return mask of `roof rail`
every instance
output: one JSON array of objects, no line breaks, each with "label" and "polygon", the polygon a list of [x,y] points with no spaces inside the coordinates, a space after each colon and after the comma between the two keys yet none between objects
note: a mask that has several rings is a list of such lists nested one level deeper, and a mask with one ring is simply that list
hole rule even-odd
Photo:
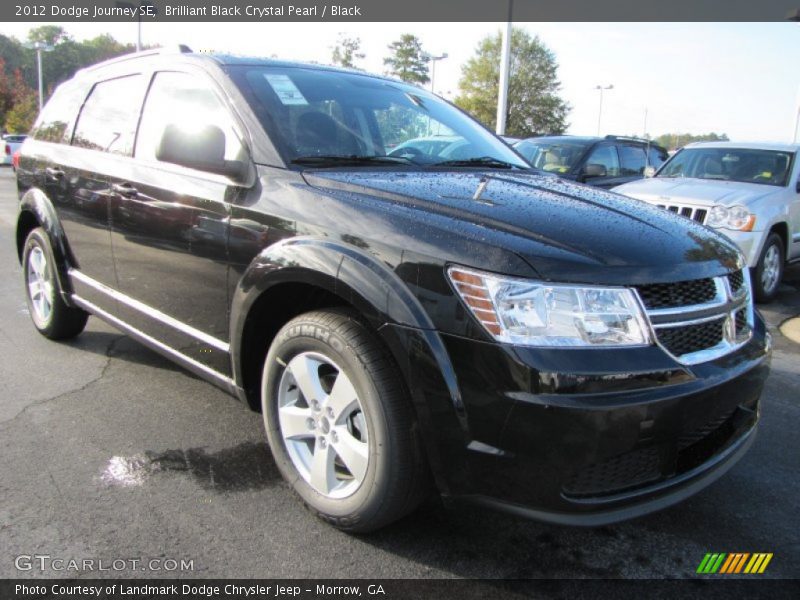
[{"label": "roof rail", "polygon": [[634,141],[648,144],[656,146],[660,145],[654,140],[646,138],[640,138],[633,136],[624,136],[610,135],[606,135],[603,139],[610,140]]},{"label": "roof rail", "polygon": [[91,72],[109,65],[116,64],[130,60],[153,56],[175,54],[192,53],[192,49],[182,43],[175,46],[161,47],[125,54],[81,69],[77,71],[76,75]]}]

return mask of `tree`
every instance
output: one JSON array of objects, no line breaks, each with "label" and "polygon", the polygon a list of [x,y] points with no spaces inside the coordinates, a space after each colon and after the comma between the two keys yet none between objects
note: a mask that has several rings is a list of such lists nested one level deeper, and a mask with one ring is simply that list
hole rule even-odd
[{"label": "tree", "polygon": [[393,75],[406,82],[424,84],[430,81],[428,74],[428,64],[431,57],[423,51],[421,41],[412,34],[402,34],[400,39],[391,43],[388,47],[391,55],[383,59],[384,64],[387,68],[387,73]]},{"label": "tree", "polygon": [[332,54],[332,63],[347,68],[358,68],[355,61],[365,58],[365,54],[360,52],[361,42],[360,38],[356,37],[352,38],[340,33],[338,39],[336,46],[334,46]]},{"label": "tree", "polygon": [[28,90],[26,94],[6,113],[5,126],[6,130],[13,133],[28,133],[30,130],[38,114],[38,101],[37,94],[32,90]]},{"label": "tree", "polygon": [[[571,107],[559,97],[560,83],[557,77],[558,66],[554,54],[535,36],[530,35],[522,29],[514,28],[512,32],[507,119],[507,134],[526,138],[538,134],[554,134],[563,133],[567,127],[566,118]],[[464,65],[459,85],[460,93],[454,103],[469,112],[488,127],[494,128],[496,120],[501,52],[501,35],[499,32],[483,39],[478,45],[475,55]]]},{"label": "tree", "polygon": [[669,133],[658,136],[654,141],[663,147],[671,150],[680,148],[690,143],[704,141],[729,141],[728,137],[725,133],[719,134],[713,132],[705,134],[700,134],[696,135],[687,133]]},{"label": "tree", "polygon": [[71,40],[71,38],[62,27],[54,25],[45,25],[31,29],[28,34],[28,42],[42,42],[53,46],[62,42]]}]

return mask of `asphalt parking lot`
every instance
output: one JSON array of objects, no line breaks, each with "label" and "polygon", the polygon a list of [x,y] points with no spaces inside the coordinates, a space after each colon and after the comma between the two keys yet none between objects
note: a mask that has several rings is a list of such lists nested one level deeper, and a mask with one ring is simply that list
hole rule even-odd
[{"label": "asphalt parking lot", "polygon": [[13,239],[16,196],[12,171],[6,167],[0,171],[0,454],[0,577],[87,576],[76,572],[16,570],[16,556],[38,554],[67,558],[193,560],[192,571],[146,571],[131,567],[102,576],[401,578],[544,578],[691,577],[706,552],[774,552],[766,577],[800,577],[800,521],[797,511],[800,488],[800,453],[797,448],[800,413],[800,346],[782,337],[776,326],[800,312],[800,267],[790,270],[777,303],[762,308],[775,338],[773,370],[765,390],[761,431],[751,451],[734,469],[705,491],[675,507],[628,523],[594,529],[574,529],[541,524],[473,508],[444,510],[435,501],[379,533],[359,538],[336,531],[308,514],[279,477],[264,441],[260,416],[210,385],[194,377],[94,318],[83,335],[70,343],[53,343],[38,335],[29,321]]}]

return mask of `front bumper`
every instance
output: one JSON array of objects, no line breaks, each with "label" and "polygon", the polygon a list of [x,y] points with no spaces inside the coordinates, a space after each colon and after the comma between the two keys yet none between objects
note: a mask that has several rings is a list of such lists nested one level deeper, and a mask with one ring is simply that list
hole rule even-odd
[{"label": "front bumper", "polygon": [[[622,520],[663,508],[697,492],[727,471],[745,452],[754,439],[759,415],[759,399],[769,368],[770,343],[762,320],[757,316],[752,339],[739,350],[711,362],[690,366],[680,365],[657,347],[632,350],[551,350],[518,348],[440,334],[450,362],[420,352],[421,344],[411,344],[406,365],[410,386],[423,416],[436,479],[445,496],[494,506],[541,520],[574,525],[596,525]],[[437,390],[436,370],[449,363],[459,394],[454,400],[452,387]]]}]

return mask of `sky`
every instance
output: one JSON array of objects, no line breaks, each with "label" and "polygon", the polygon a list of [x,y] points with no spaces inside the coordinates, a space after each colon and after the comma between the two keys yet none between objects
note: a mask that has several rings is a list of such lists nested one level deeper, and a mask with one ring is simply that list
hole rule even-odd
[{"label": "sky", "polygon": [[[598,134],[599,93],[595,86],[615,86],[604,94],[600,133],[623,135],[724,132],[735,141],[791,141],[794,135],[800,92],[800,23],[515,23],[540,39],[556,54],[563,97],[571,106],[568,133],[579,135]],[[435,55],[446,53],[450,56],[436,64],[435,91],[451,100],[457,95],[461,69],[483,37],[501,30],[502,23],[146,23],[142,25],[142,43],[166,45],[185,44],[197,51],[208,50],[328,63],[339,33],[360,38],[366,57],[359,65],[369,72],[382,73],[386,46],[405,32],[420,37],[425,50]],[[109,33],[122,42],[136,42],[136,23],[63,23],[63,27],[78,40]],[[0,23],[0,32],[22,39],[36,23]]]}]

